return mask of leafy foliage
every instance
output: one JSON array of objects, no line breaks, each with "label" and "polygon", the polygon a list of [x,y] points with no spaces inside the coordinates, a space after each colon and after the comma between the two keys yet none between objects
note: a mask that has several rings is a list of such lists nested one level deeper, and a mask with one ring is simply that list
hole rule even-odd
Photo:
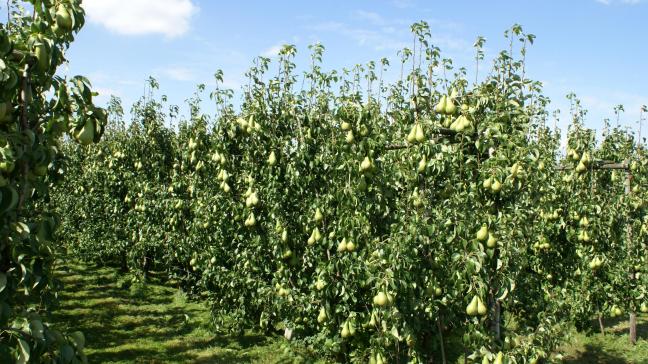
[{"label": "leafy foliage", "polygon": [[48,1],[30,1],[28,12],[19,1],[8,2],[9,23],[0,25],[0,222],[0,362],[47,362],[68,363],[85,362],[83,351],[85,340],[81,331],[65,335],[51,327],[44,321],[47,311],[56,296],[57,284],[51,273],[59,248],[53,237],[58,221],[49,202],[49,189],[62,178],[59,167],[63,155],[60,146],[61,137],[65,134],[80,144],[87,145],[100,140],[108,113],[93,105],[90,82],[80,75],[68,80],[56,75],[57,68],[66,62],[65,51],[83,25],[84,13],[78,0]]},{"label": "leafy foliage", "polygon": [[[401,51],[401,69],[412,71],[391,85],[381,79],[387,60],[346,70],[324,72],[322,45],[311,46],[312,64],[300,83],[292,61],[297,49],[286,45],[279,54],[276,73],[267,57],[255,60],[239,111],[233,105],[233,91],[222,89],[222,72],[215,73],[217,88],[209,95],[218,110],[212,117],[201,112],[203,84],[189,101],[190,118],[178,122],[177,108],[152,97],[158,82],[149,79],[150,93],[134,105],[132,122],[126,126],[118,99],[110,103],[113,122],[101,144],[87,147],[65,144],[67,178],[52,198],[65,221],[61,234],[69,251],[86,260],[116,263],[145,279],[150,269],[164,270],[187,289],[210,300],[217,327],[240,333],[246,328],[285,329],[286,336],[306,343],[339,361],[382,363],[393,361],[426,362],[442,350],[444,332],[461,336],[469,360],[499,363],[534,363],[550,359],[571,319],[581,323],[593,315],[637,310],[645,298],[646,201],[646,150],[621,129],[612,130],[599,145],[582,123],[584,115],[575,98],[567,159],[559,154],[560,135],[546,127],[548,100],[541,94],[541,84],[526,78],[524,56],[534,37],[515,25],[506,34],[511,49],[501,52],[488,76],[471,84],[464,69],[457,69],[432,45],[427,23],[413,24],[414,48]],[[606,160],[625,161],[638,184],[633,194],[625,195],[621,171],[597,170]],[[476,42],[477,62],[483,59],[483,37]]]}]

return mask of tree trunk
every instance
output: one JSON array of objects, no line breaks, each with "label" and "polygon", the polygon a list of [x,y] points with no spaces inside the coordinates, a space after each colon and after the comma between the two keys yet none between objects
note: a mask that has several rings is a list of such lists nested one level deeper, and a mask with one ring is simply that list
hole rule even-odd
[{"label": "tree trunk", "polygon": [[599,326],[601,335],[605,335],[605,330],[604,326],[603,319],[602,315],[599,315],[598,318]]},{"label": "tree trunk", "polygon": [[437,321],[437,325],[439,338],[440,349],[441,347],[442,362],[443,364],[447,364],[445,349],[444,345],[443,332],[443,330],[442,319],[440,315]]},{"label": "tree trunk", "polygon": [[121,254],[120,265],[120,269],[122,273],[126,273],[129,271],[128,267],[126,254],[124,253],[125,254]]},{"label": "tree trunk", "polygon": [[498,298],[493,297],[493,308],[491,328],[494,337],[497,341],[501,340],[501,303],[496,299]]},{"label": "tree trunk", "polygon": [[632,345],[635,345],[637,340],[637,316],[635,312],[631,312],[630,315],[629,324],[630,322],[629,331],[629,338]]}]

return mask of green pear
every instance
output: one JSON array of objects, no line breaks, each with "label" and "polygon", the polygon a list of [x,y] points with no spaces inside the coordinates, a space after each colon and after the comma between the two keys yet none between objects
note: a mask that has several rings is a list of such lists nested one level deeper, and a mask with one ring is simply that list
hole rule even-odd
[{"label": "green pear", "polygon": [[373,303],[378,306],[383,307],[387,305],[388,301],[387,295],[383,292],[381,290],[373,299]]},{"label": "green pear", "polygon": [[75,137],[79,143],[85,146],[89,145],[89,144],[93,143],[95,136],[95,125],[93,119],[87,119],[85,123],[81,129],[75,133]]},{"label": "green pear", "polygon": [[482,316],[486,315],[487,313],[487,308],[482,301],[481,298],[478,297],[477,306],[478,314]]},{"label": "green pear", "polygon": [[478,314],[478,297],[475,295],[469,304],[466,309],[466,314],[470,316],[477,316]]},{"label": "green pear", "polygon": [[482,225],[482,226],[478,231],[476,235],[477,240],[480,241],[485,241],[488,239],[489,235],[489,233],[487,225]]}]

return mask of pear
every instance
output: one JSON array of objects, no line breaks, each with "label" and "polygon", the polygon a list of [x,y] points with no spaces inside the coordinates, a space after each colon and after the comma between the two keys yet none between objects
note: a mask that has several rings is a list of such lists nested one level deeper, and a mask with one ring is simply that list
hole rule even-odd
[{"label": "pear", "polygon": [[423,158],[419,161],[418,165],[417,170],[419,173],[423,173],[425,170],[427,165],[427,161],[425,156],[423,156]]},{"label": "pear", "polygon": [[351,336],[349,327],[349,323],[348,322],[344,322],[343,327],[342,325],[341,336],[342,338],[346,338],[350,336]]},{"label": "pear", "polygon": [[491,179],[490,177],[483,181],[483,184],[482,184],[485,189],[491,189],[492,183],[492,177]]},{"label": "pear", "polygon": [[452,98],[447,98],[447,100],[445,106],[445,111],[444,109],[445,114],[451,115],[455,113],[457,109],[455,104],[454,103]]},{"label": "pear", "polygon": [[230,192],[231,188],[230,187],[226,182],[222,182],[221,185],[222,190],[226,193]]},{"label": "pear", "polygon": [[46,71],[50,68],[50,64],[51,60],[49,52],[45,44],[40,43],[34,46],[34,55],[38,62],[38,66],[41,71]]},{"label": "pear", "polygon": [[356,330],[355,326],[354,321],[349,321],[348,325],[349,331],[350,336],[351,336],[355,335],[356,331]]},{"label": "pear", "polygon": [[436,105],[435,110],[438,113],[445,113],[447,100],[447,96],[445,95],[443,95],[440,100],[438,104]]},{"label": "pear", "polygon": [[457,128],[460,123],[461,123],[461,119],[462,115],[461,115],[455,119],[449,126],[450,129],[454,131],[458,131]]},{"label": "pear", "polygon": [[353,131],[349,130],[346,135],[345,140],[347,143],[352,144],[355,140],[354,136]]},{"label": "pear", "polygon": [[410,131],[406,138],[406,141],[411,144],[414,144],[416,141],[416,124],[415,124]]},{"label": "pear", "polygon": [[582,161],[580,162],[579,162],[575,170],[578,173],[582,173],[586,171],[586,166]]},{"label": "pear", "polygon": [[462,120],[461,129],[460,131],[467,132],[467,133],[472,132],[473,129],[472,124],[468,118],[464,116],[463,116]]},{"label": "pear", "polygon": [[343,238],[341,242],[338,245],[337,250],[338,252],[342,252],[346,251],[347,247],[346,247],[347,245],[346,238]]},{"label": "pear", "polygon": [[477,306],[478,314],[482,316],[486,315],[487,313],[487,308],[482,301],[481,298],[478,297]]},{"label": "pear", "polygon": [[393,296],[389,293],[386,294],[387,298],[387,302],[389,305],[393,304],[394,300]]},{"label": "pear", "polygon": [[323,216],[319,208],[316,208],[315,214],[314,217],[314,221],[317,222],[321,222],[323,220]]},{"label": "pear", "polygon": [[502,186],[501,182],[500,182],[496,179],[495,178],[491,185],[491,191],[495,193],[497,193],[501,191]]},{"label": "pear", "polygon": [[387,305],[388,301],[387,295],[383,292],[381,290],[373,299],[373,303],[378,306],[383,307]]},{"label": "pear", "polygon": [[494,364],[504,364],[504,356],[503,352],[499,351],[494,362]]},{"label": "pear", "polygon": [[67,8],[63,5],[59,5],[55,15],[56,25],[62,29],[68,32],[72,30],[73,26],[73,18]]},{"label": "pear", "polygon": [[486,225],[482,225],[482,226],[478,232],[477,231],[476,237],[478,241],[485,241],[488,239],[489,235],[488,227]]},{"label": "pear", "polygon": [[455,121],[453,130],[454,130],[457,132],[462,132],[464,131],[466,127],[467,119],[462,115],[460,115]]},{"label": "pear", "polygon": [[369,326],[376,326],[378,321],[377,315],[375,311],[371,313],[370,321],[369,322]]},{"label": "pear", "polygon": [[644,313],[648,313],[648,305],[647,305],[644,303],[642,303],[640,307],[640,312]]},{"label": "pear", "polygon": [[478,314],[478,297],[475,295],[469,304],[466,309],[466,314],[470,316],[477,316]]},{"label": "pear", "polygon": [[281,238],[282,242],[287,242],[288,238],[288,234],[287,230],[284,229],[282,232]]},{"label": "pear", "polygon": [[353,252],[355,249],[356,247],[354,242],[350,241],[346,243],[346,250],[349,252]]},{"label": "pear", "polygon": [[319,314],[317,318],[318,323],[322,324],[323,323],[327,320],[327,316],[325,308],[322,307],[319,312]]},{"label": "pear", "polygon": [[497,240],[495,236],[491,233],[489,233],[488,239],[486,245],[489,248],[495,248],[497,245]]},{"label": "pear", "polygon": [[95,136],[95,125],[93,120],[87,119],[83,127],[79,131],[75,133],[75,137],[79,143],[85,146],[89,145],[89,144],[93,143]]},{"label": "pear", "polygon": [[341,123],[341,128],[343,131],[347,131],[350,130],[351,126],[350,123],[349,123],[345,121]]},{"label": "pear", "polygon": [[244,223],[246,227],[251,227],[255,225],[256,223],[256,221],[254,213],[252,211]]},{"label": "pear", "polygon": [[517,162],[510,167],[510,174],[512,178],[516,178],[521,170],[521,167],[519,163]]},{"label": "pear", "polygon": [[360,166],[360,172],[364,172],[368,171],[372,168],[373,164],[369,157],[365,157]]},{"label": "pear", "polygon": [[615,306],[613,308],[613,314],[616,316],[620,316],[622,315],[622,311],[619,307]]},{"label": "pear", "polygon": [[275,152],[273,151],[272,151],[269,156],[268,159],[268,163],[270,166],[274,166],[275,165],[277,161]]},{"label": "pear", "polygon": [[580,158],[580,154],[575,150],[573,150],[572,155],[571,154],[573,160],[576,161],[578,161]]},{"label": "pear", "polygon": [[415,126],[415,140],[420,143],[425,141],[426,139],[423,129],[420,124],[417,123]]},{"label": "pear", "polygon": [[[313,243],[321,240],[321,235],[318,228],[316,226],[313,230],[311,237],[313,238]],[[313,244],[311,243],[310,243],[311,245]]]},{"label": "pear", "polygon": [[540,161],[537,167],[539,171],[544,171],[545,167],[545,165],[544,161]]},{"label": "pear", "polygon": [[318,281],[316,283],[316,288],[317,290],[321,290],[325,288],[326,284],[326,282],[320,279],[318,279]]},{"label": "pear", "polygon": [[579,222],[579,226],[584,227],[590,226],[589,225],[589,221],[586,216],[585,216],[581,218]]},{"label": "pear", "polygon": [[256,192],[253,192],[246,200],[246,206],[249,207],[255,206],[258,204],[259,200]]},{"label": "pear", "polygon": [[386,360],[383,356],[382,353],[377,353],[376,356],[376,364],[386,364],[387,361]]}]

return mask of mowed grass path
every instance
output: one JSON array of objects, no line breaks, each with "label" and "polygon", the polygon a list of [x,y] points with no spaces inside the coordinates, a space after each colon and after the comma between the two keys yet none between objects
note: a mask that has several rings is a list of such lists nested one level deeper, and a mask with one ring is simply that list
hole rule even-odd
[{"label": "mowed grass path", "polygon": [[[565,363],[574,364],[648,364],[648,316],[644,314],[638,316],[637,333],[638,341],[634,346],[629,343],[628,320],[625,314],[623,318],[615,319],[606,319],[604,323],[606,335],[602,335],[599,333],[587,335],[580,333],[574,333],[570,340],[562,349],[566,355]],[[593,321],[591,325],[593,329],[598,329],[598,322]]]},{"label": "mowed grass path", "polygon": [[[115,269],[90,267],[82,264],[68,264],[58,268],[57,276],[65,284],[61,293],[61,304],[54,312],[53,323],[59,328],[69,331],[82,330],[86,337],[86,353],[90,363],[305,363],[316,362],[309,354],[286,349],[286,341],[281,337],[272,337],[249,333],[241,337],[215,335],[210,328],[210,311],[206,305],[188,300],[180,290],[154,283],[140,284],[124,287],[125,277]],[[648,364],[648,317],[643,315],[639,317],[638,332],[640,341],[633,348],[628,342],[627,320],[606,320],[606,336],[598,334],[588,335],[574,333],[562,350],[565,354],[565,364]],[[456,363],[463,363],[463,359],[459,358]]]},{"label": "mowed grass path", "polygon": [[61,295],[60,306],[55,309],[53,320],[57,327],[71,331],[80,330],[86,335],[86,352],[89,363],[291,363],[310,362],[286,351],[283,338],[249,334],[241,337],[215,336],[209,327],[210,311],[205,304],[191,302],[180,290],[155,284],[135,284],[127,288],[121,288],[119,282],[124,282],[122,275],[112,268],[98,268],[75,264],[67,264],[59,268],[57,275],[64,285]]}]

